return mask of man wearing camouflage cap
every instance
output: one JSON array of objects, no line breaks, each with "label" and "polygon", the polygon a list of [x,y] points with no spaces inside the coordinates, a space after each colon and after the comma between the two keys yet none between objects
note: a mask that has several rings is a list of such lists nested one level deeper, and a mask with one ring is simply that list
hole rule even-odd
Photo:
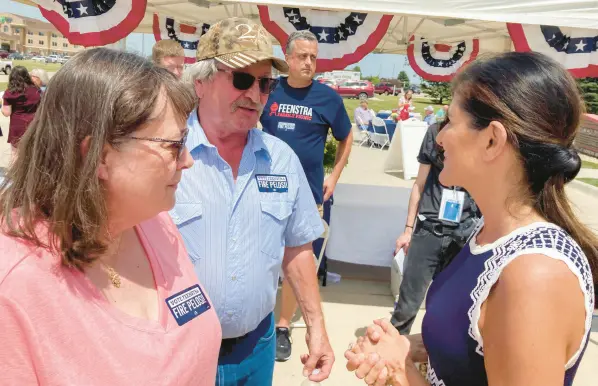
[{"label": "man wearing camouflage cap", "polygon": [[[182,235],[197,274],[202,281],[218,314],[223,331],[216,385],[272,385],[275,351],[275,334],[273,316],[280,266],[294,291],[308,327],[307,341],[309,353],[301,357],[305,374],[315,381],[327,379],[334,361],[334,355],[325,329],[311,243],[321,235],[324,230],[307,180],[297,156],[285,143],[255,128],[269,94],[276,85],[271,76],[272,66],[282,72],[289,70],[285,61],[274,57],[269,35],[262,27],[247,19],[230,18],[216,24],[200,39],[196,63],[186,70],[183,79],[193,86],[199,100],[198,107],[189,117],[187,145],[195,161],[194,166],[184,173],[177,192],[177,203],[171,214]],[[321,371],[316,374],[311,373],[317,368]]]}]

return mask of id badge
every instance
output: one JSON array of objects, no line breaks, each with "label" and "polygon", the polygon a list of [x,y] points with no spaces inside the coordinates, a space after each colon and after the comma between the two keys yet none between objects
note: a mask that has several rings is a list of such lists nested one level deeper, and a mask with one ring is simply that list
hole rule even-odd
[{"label": "id badge", "polygon": [[459,191],[451,189],[443,189],[439,217],[439,219],[455,223],[460,223],[460,221],[463,209],[465,194],[463,191]]}]

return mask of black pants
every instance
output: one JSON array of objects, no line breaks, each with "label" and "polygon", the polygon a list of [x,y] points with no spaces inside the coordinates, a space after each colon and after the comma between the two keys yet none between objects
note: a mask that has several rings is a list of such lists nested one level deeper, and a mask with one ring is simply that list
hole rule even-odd
[{"label": "black pants", "polygon": [[403,335],[409,334],[418,311],[425,297],[428,287],[433,279],[456,255],[461,250],[461,245],[451,236],[439,236],[423,228],[418,221],[418,225],[413,233],[408,253],[405,260],[402,281],[400,287],[399,297],[392,315],[391,322]]}]

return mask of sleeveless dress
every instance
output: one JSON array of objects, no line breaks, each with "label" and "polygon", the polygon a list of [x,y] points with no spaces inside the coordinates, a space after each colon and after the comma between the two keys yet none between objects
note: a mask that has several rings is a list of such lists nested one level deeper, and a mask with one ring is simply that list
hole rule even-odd
[{"label": "sleeveless dress", "polygon": [[542,254],[563,261],[577,277],[584,296],[586,312],[585,333],[579,348],[566,364],[564,386],[572,385],[574,377],[588,342],[594,306],[594,291],[591,270],[585,255],[575,241],[562,228],[550,223],[535,223],[519,229],[489,245],[481,246],[476,245],[476,238],[483,225],[481,220],[470,240],[450,265],[437,276],[430,287],[426,303],[426,312],[422,327],[423,340],[429,356],[428,381],[432,386],[476,386],[487,385],[488,381],[484,364],[484,348],[481,333],[478,327],[481,306],[487,298],[492,287],[497,281],[504,268],[517,257],[526,254]]}]

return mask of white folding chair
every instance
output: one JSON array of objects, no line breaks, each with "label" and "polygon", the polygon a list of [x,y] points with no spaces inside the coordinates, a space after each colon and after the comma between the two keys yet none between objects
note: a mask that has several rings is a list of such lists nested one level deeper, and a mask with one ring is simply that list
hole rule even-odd
[{"label": "white folding chair", "polygon": [[381,151],[385,146],[390,144],[389,136],[385,121],[378,117],[374,117],[372,121],[373,129],[374,132],[371,134],[372,142],[380,146]]},{"label": "white folding chair", "polygon": [[368,132],[367,127],[359,117],[356,117],[356,123],[362,139],[359,145],[360,146],[364,145],[363,144],[371,141],[370,137],[370,133]]},{"label": "white folding chair", "polygon": [[[323,242],[322,247],[320,251],[319,256],[313,255],[316,260],[316,276],[320,267],[324,254],[329,236],[329,227],[326,221],[322,219],[323,224],[325,229],[323,233],[320,237],[324,239]],[[291,323],[291,328],[305,328],[306,326],[302,320],[297,322]]]}]

